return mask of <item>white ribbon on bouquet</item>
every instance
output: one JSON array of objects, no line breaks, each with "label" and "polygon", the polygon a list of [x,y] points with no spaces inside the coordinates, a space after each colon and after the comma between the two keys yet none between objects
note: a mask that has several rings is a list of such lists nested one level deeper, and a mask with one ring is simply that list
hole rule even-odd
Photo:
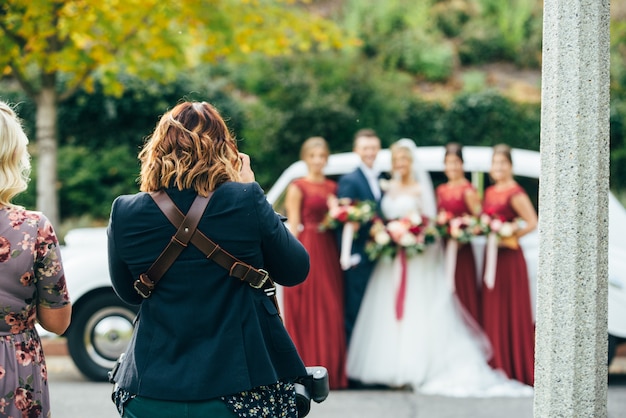
[{"label": "white ribbon on bouquet", "polygon": [[486,247],[485,266],[484,276],[483,278],[484,282],[489,289],[493,289],[495,282],[495,276],[497,264],[498,246],[498,238],[496,233],[492,232],[488,234]]},{"label": "white ribbon on bouquet", "polygon": [[352,250],[352,244],[354,236],[354,225],[351,221],[344,224],[342,234],[340,254],[340,263],[341,267],[344,271],[349,269],[358,264],[361,260],[361,256],[358,254],[351,254]]},{"label": "white ribbon on bouquet", "polygon": [[445,271],[446,281],[448,284],[450,290],[453,294],[455,291],[455,274],[456,270],[457,256],[459,245],[457,240],[453,239],[449,239],[446,244],[445,257]]}]

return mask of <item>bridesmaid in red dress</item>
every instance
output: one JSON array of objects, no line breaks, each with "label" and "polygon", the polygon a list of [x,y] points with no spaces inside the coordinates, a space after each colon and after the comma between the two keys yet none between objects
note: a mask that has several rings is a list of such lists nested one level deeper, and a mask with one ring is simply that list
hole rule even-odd
[{"label": "bridesmaid in red dress", "polygon": [[[481,209],[480,199],[476,190],[470,182],[465,178],[463,165],[462,146],[456,143],[451,143],[446,146],[444,161],[444,172],[449,181],[437,187],[436,191],[438,211],[447,211],[455,217],[467,214],[478,215]],[[475,321],[480,325],[480,294],[476,271],[476,265],[472,245],[458,243],[454,276],[454,289],[461,304]]]},{"label": "bridesmaid in red dress", "polygon": [[[532,315],[528,271],[522,250],[516,240],[535,229],[537,225],[537,214],[526,192],[513,178],[511,150],[507,145],[496,145],[494,149],[490,174],[494,184],[486,189],[483,204],[483,212],[492,216],[499,216],[507,222],[512,222],[521,218],[523,225],[514,227],[513,240],[500,241],[497,248],[492,249],[498,253],[495,259],[495,275],[491,279],[485,275],[482,290],[482,326],[493,347],[492,367],[503,370],[509,377],[529,385],[534,385],[534,324]],[[486,254],[485,271],[489,271],[489,254]],[[486,253],[490,251],[488,246]]]},{"label": "bridesmaid in red dress", "polygon": [[309,252],[311,263],[310,273],[305,282],[298,286],[284,288],[284,312],[285,324],[306,366],[320,365],[327,368],[329,375],[330,389],[347,388],[346,361],[346,347],[343,308],[343,276],[339,262],[339,254],[335,235],[333,231],[320,231],[319,226],[328,211],[328,201],[336,198],[337,184],[324,176],[323,170],[327,162],[329,151],[326,141],[320,137],[311,137],[303,143],[300,157],[307,165],[308,173],[305,177],[294,181],[288,186],[285,204],[289,228]]}]

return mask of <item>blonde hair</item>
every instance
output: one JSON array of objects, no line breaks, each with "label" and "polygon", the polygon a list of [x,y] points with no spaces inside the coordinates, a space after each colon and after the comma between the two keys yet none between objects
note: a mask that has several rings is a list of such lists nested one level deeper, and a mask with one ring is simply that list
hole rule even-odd
[{"label": "blonde hair", "polygon": [[390,149],[392,157],[395,155],[402,154],[408,157],[412,163],[414,162],[413,149],[408,145],[404,143],[400,142],[394,142],[390,147]]},{"label": "blonde hair", "polygon": [[194,189],[200,196],[206,196],[220,185],[229,181],[239,181],[241,164],[236,142],[219,113],[213,106],[205,102],[183,102],[162,116],[153,133],[139,154],[141,163],[140,190],[146,192],[156,191],[168,187],[175,187],[179,190]]},{"label": "blonde hair", "polygon": [[10,202],[15,196],[27,189],[31,167],[30,162],[30,156],[27,149],[28,139],[24,132],[20,121],[13,109],[6,103],[0,100],[0,205],[7,206],[15,206]]},{"label": "blonde hair", "polygon": [[322,148],[325,152],[328,157],[330,152],[327,142],[323,137],[315,136],[317,137],[311,137],[304,141],[301,147],[300,154],[300,159],[304,160],[308,152],[315,148]]}]

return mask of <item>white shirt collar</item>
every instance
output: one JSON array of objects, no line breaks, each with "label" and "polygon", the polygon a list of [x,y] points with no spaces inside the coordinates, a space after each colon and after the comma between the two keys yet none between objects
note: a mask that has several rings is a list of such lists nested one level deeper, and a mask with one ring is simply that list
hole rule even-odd
[{"label": "white shirt collar", "polygon": [[377,179],[379,175],[379,172],[373,168],[371,168],[367,166],[362,162],[360,162],[359,165],[360,169],[363,171],[366,176],[373,179]]},{"label": "white shirt collar", "polygon": [[371,190],[376,200],[380,199],[381,195],[380,185],[378,184],[378,180],[379,172],[372,168],[367,167],[363,162],[360,162],[360,168],[363,172],[367,180]]}]

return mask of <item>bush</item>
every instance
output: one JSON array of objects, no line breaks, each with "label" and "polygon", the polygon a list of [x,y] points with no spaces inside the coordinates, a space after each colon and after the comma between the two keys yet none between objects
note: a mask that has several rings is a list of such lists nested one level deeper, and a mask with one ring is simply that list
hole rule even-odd
[{"label": "bush", "polygon": [[181,74],[173,83],[163,84],[124,76],[125,89],[121,97],[117,98],[104,95],[102,87],[97,85],[93,94],[81,90],[69,100],[59,105],[59,145],[77,144],[93,149],[121,144],[128,144],[137,150],[152,132],[161,115],[183,100],[207,101],[216,106],[225,118],[229,120],[231,129],[239,128],[241,110],[224,85],[220,80],[212,80],[204,69],[193,73]]},{"label": "bush", "polygon": [[408,137],[414,140],[418,146],[435,145],[444,145],[447,140],[444,135],[442,122],[446,111],[443,105],[437,102],[428,102],[415,98],[410,102],[405,113],[398,123],[398,130],[395,137],[400,138]]},{"label": "bush", "polygon": [[468,26],[464,35],[460,39],[457,53],[459,60],[462,65],[476,65],[496,61],[503,60],[506,55],[505,48],[503,42],[495,28],[491,26],[486,27],[482,25],[474,24]]},{"label": "bush", "polygon": [[462,31],[464,26],[472,17],[476,15],[476,11],[473,2],[461,0],[442,0],[435,3],[431,10],[434,16],[437,26],[446,36],[451,38],[459,35]]},{"label": "bush", "polygon": [[462,32],[459,36],[463,41],[459,51],[460,61],[467,64],[486,62],[501,59],[515,63],[520,66],[536,68],[540,66],[542,34],[542,14],[543,2],[539,0],[512,0],[505,2],[498,0],[478,0],[480,15],[464,27]]},{"label": "bush", "polygon": [[[120,99],[104,95],[102,87],[96,86],[94,94],[80,91],[69,100],[60,104],[58,108],[58,128],[59,132],[58,165],[59,196],[60,214],[62,219],[83,217],[86,213],[96,221],[108,219],[111,202],[117,195],[138,192],[137,180],[139,169],[137,155],[146,138],[151,134],[161,115],[182,100],[202,100],[210,102],[218,108],[232,130],[240,130],[243,122],[243,111],[226,84],[219,79],[211,79],[206,72],[182,74],[176,81],[165,85],[150,81],[144,81],[129,77],[124,80],[126,89]],[[34,132],[35,108],[32,102],[20,93],[8,90],[1,95],[3,99],[21,104],[18,108],[19,115],[25,119],[25,127],[34,146]],[[27,191],[15,201],[29,208],[36,208],[36,160],[34,158],[32,178]]]},{"label": "bush", "polygon": [[358,58],[328,54],[315,56],[303,56],[266,60],[233,69],[233,78],[241,89],[246,89],[254,97],[245,96],[241,103],[246,109],[245,125],[240,134],[242,148],[251,153],[257,179],[263,187],[268,187],[288,165],[298,160],[301,143],[309,136],[322,136],[327,139],[332,152],[350,151],[352,147],[352,138],[355,131],[361,128],[370,127],[376,129],[385,146],[396,139],[397,126],[410,101],[411,93],[411,80],[403,74],[384,72]]},{"label": "bush", "polygon": [[477,145],[492,146],[499,143],[505,143],[513,147],[538,150],[540,134],[540,105],[523,105],[515,103],[494,92],[486,91],[479,93],[462,95],[456,99],[443,118],[443,130],[446,140],[468,145]]}]

